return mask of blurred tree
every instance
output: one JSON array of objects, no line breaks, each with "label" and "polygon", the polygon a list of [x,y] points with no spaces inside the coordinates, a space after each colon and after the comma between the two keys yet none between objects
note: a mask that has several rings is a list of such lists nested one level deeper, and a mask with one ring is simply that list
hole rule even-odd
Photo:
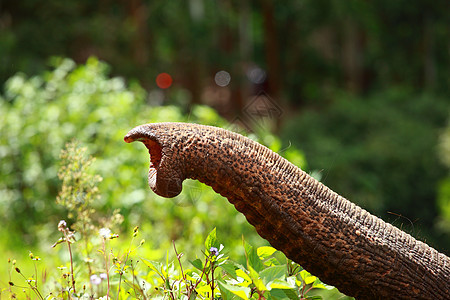
[{"label": "blurred tree", "polygon": [[[357,93],[364,93],[394,85],[408,85],[417,89],[443,93],[448,92],[449,64],[448,48],[449,32],[448,6],[445,0],[417,2],[413,5],[406,1],[339,1],[311,0],[275,2],[271,0],[255,1],[214,1],[194,0],[177,2],[136,0],[128,1],[70,1],[63,3],[53,0],[42,3],[30,0],[0,2],[0,80],[4,81],[18,71],[34,75],[43,70],[49,56],[57,55],[72,57],[77,62],[83,62],[92,54],[112,64],[113,73],[139,80],[147,90],[155,88],[156,74],[168,71],[175,79],[175,84],[189,91],[191,103],[201,103],[203,90],[209,85],[217,71],[224,69],[231,73],[233,80],[229,88],[233,90],[227,104],[232,115],[239,111],[254,91],[262,88],[280,103],[289,102],[294,106],[309,104],[322,105],[333,99],[333,90],[342,89]],[[267,71],[266,83],[251,83],[245,74],[255,65]]]},{"label": "blurred tree", "polygon": [[372,212],[402,228],[413,235],[434,245],[441,250],[448,253],[450,246],[450,235],[435,227],[440,212],[436,202],[438,184],[445,175],[445,169],[439,161],[437,147],[439,133],[448,115],[448,98],[431,97],[426,94],[418,96],[407,90],[399,89],[373,95],[363,101],[347,94],[341,94],[334,103],[320,113],[316,110],[306,110],[300,115],[287,122],[284,132],[283,140],[291,142],[295,146],[304,151],[311,170],[319,171],[322,175],[322,181],[334,190]]},{"label": "blurred tree", "polygon": [[[439,209],[440,213],[440,217],[437,221],[437,225],[438,229],[448,235],[450,235],[450,172],[449,172],[447,176],[439,182],[437,205]],[[445,166],[446,166],[448,171],[450,171],[450,119],[446,127],[442,132],[440,138],[440,157]]]}]

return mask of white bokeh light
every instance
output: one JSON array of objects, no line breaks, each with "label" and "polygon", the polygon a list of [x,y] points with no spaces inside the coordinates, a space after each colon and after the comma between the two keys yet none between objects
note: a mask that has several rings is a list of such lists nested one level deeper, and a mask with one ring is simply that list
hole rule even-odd
[{"label": "white bokeh light", "polygon": [[230,83],[231,79],[231,75],[227,72],[222,70],[222,71],[217,72],[215,75],[215,83],[219,86],[224,87],[228,85]]},{"label": "white bokeh light", "polygon": [[250,81],[255,84],[259,84],[263,83],[266,79],[266,72],[262,69],[258,67],[251,67],[253,68],[249,68],[247,72],[247,76]]}]

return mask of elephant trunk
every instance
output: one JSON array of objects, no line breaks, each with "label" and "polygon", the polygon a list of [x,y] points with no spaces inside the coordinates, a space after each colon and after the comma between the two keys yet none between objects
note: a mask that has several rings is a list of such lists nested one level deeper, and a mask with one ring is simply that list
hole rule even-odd
[{"label": "elephant trunk", "polygon": [[144,124],[131,130],[125,137],[125,142],[142,141],[150,151],[149,185],[157,194],[167,197],[179,195],[184,178],[196,179],[210,186],[217,192],[228,199],[247,219],[256,229],[259,234],[287,256],[327,283],[335,286],[341,291],[351,296],[370,299],[384,298],[427,299],[445,299],[450,293],[450,259],[429,246],[406,233],[376,217],[340,196],[271,150],[247,138],[220,128],[184,123]]}]

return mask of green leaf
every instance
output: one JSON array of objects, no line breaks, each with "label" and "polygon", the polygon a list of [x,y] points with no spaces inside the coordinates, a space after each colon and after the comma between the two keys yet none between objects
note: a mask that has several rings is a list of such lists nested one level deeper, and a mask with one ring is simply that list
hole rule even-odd
[{"label": "green leaf", "polygon": [[165,281],[165,285],[168,290],[171,290],[172,289],[170,285],[170,281],[169,278],[166,278]]},{"label": "green leaf", "polygon": [[252,280],[249,276],[245,271],[241,269],[237,269],[236,271],[236,275],[241,278],[244,279],[244,282],[240,283],[239,285],[244,286],[248,286],[252,281]]},{"label": "green leaf", "polygon": [[[281,300],[288,299],[292,300],[296,300],[300,299],[299,295],[297,294],[295,290],[291,289],[273,289],[269,292],[272,299]],[[307,298],[308,300],[310,299],[308,298]]]},{"label": "green leaf", "polygon": [[312,287],[314,288],[321,289],[331,290],[335,288],[334,286],[328,285],[321,282],[319,278],[317,278],[314,283]]},{"label": "green leaf", "polygon": [[299,274],[306,285],[314,283],[316,281],[317,277],[312,275],[308,272],[306,270],[302,270]]},{"label": "green leaf", "polygon": [[264,266],[263,263],[259,257],[256,249],[247,243],[245,243],[244,246],[247,257],[247,261],[248,267],[251,267],[257,272],[261,271]]},{"label": "green leaf", "polygon": [[208,253],[211,247],[216,247],[217,242],[216,229],[215,227],[209,234],[206,239],[205,242],[205,247]]},{"label": "green leaf", "polygon": [[194,290],[193,290],[188,299],[189,300],[193,300],[197,298],[197,294],[199,294]]},{"label": "green leaf", "polygon": [[143,259],[142,258],[143,263],[156,273],[161,277],[164,278],[164,277],[160,270],[162,269],[162,264],[160,262],[150,261]]},{"label": "green leaf", "polygon": [[277,251],[275,248],[268,246],[262,246],[257,249],[257,253],[260,258],[263,259],[264,259],[270,256]]},{"label": "green leaf", "polygon": [[273,281],[269,284],[269,289],[292,289],[295,287],[292,287],[288,282],[281,280],[277,279]]},{"label": "green leaf", "polygon": [[286,274],[287,270],[285,265],[281,265],[277,266],[274,266],[268,267],[260,272],[259,274],[263,280],[267,283],[271,282],[275,280],[283,280],[286,278]]},{"label": "green leaf", "polygon": [[202,271],[204,266],[203,267],[203,262],[201,260],[197,258],[198,259],[193,260],[195,261],[190,261],[191,264],[196,268],[201,271]]},{"label": "green leaf", "polygon": [[267,288],[257,272],[250,266],[249,265],[250,276],[254,285],[255,285],[256,289],[260,291],[266,291],[267,289]]},{"label": "green leaf", "polygon": [[248,294],[249,295],[251,290],[249,287],[235,286],[229,284],[224,282],[219,281],[219,286],[220,290],[224,290],[229,292],[237,296],[242,299],[249,300]]},{"label": "green leaf", "polygon": [[221,268],[229,275],[234,279],[237,279],[237,275],[235,266],[233,264],[229,263],[225,263],[220,266],[220,268]]}]

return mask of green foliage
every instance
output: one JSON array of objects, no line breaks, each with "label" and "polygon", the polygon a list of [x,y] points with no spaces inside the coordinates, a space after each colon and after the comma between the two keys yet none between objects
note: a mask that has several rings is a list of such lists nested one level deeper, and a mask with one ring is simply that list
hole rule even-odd
[{"label": "green foliage", "polygon": [[[234,83],[245,84],[245,72],[241,71],[243,66],[256,64],[270,71],[270,80],[278,80],[283,84],[284,92],[293,104],[319,102],[329,99],[336,88],[371,90],[401,84],[417,88],[435,89],[443,94],[447,92],[449,72],[447,2],[443,1],[420,1],[412,5],[407,1],[327,1],[313,0],[258,3],[249,1],[230,2],[190,1],[175,3],[164,1],[142,1],[137,7],[127,2],[102,3],[85,0],[61,4],[59,0],[48,0],[43,6],[30,0],[2,4],[0,35],[0,83],[19,70],[31,74],[37,74],[45,69],[47,58],[53,55],[68,56],[83,62],[90,55],[97,55],[111,63],[116,73],[131,78],[137,78],[148,88],[155,87],[154,79],[159,72],[166,71],[181,79],[179,84],[191,92],[193,101],[198,101],[204,81],[221,68],[232,70]],[[276,49],[274,60],[278,70],[271,70],[267,49]],[[272,33],[276,38],[270,39]]]},{"label": "green foliage", "polygon": [[[93,159],[86,154],[87,150],[72,142],[68,144],[61,156],[62,162],[59,173],[64,182],[57,201],[72,215],[73,222],[70,226],[64,219],[60,221],[57,228],[62,235],[45,258],[47,263],[40,262],[41,258],[32,253],[28,254],[35,268],[28,277],[28,272],[20,269],[16,260],[9,260],[9,273],[7,286],[2,287],[1,293],[15,299],[22,292],[27,299],[181,299],[189,300],[198,299],[323,299],[319,296],[309,297],[310,293],[319,290],[336,290],[324,284],[273,248],[268,246],[256,248],[243,241],[246,255],[244,266],[229,258],[227,248],[219,241],[215,227],[208,235],[204,243],[203,255],[190,262],[191,268],[182,262],[183,252],[179,254],[173,242],[174,260],[169,259],[169,252],[164,261],[147,260],[143,251],[144,239],[136,245],[135,240],[140,233],[138,226],[133,229],[129,243],[113,243],[122,238],[110,231],[118,222],[106,221],[92,206],[99,200],[98,193],[99,176],[90,174]],[[57,254],[68,253],[58,271],[52,270],[57,264]],[[84,230],[84,225],[90,225],[89,230]],[[113,215],[110,220],[120,219]],[[47,268],[49,272],[39,272]]]},{"label": "green foliage", "polygon": [[[69,59],[53,59],[54,68],[43,75],[29,78],[22,74],[18,74],[7,81],[4,94],[0,96],[0,114],[3,118],[0,124],[0,178],[0,215],[5,225],[0,228],[1,243],[0,250],[5,256],[10,256],[25,247],[39,251],[45,251],[53,244],[54,224],[58,224],[61,215],[67,215],[72,229],[82,234],[89,234],[102,226],[109,227],[108,222],[116,222],[118,234],[140,224],[142,234],[149,248],[148,259],[162,259],[172,239],[189,254],[200,244],[210,228],[217,227],[219,232],[228,232],[223,240],[232,255],[243,258],[240,240],[235,238],[244,234],[249,242],[259,246],[266,243],[234,208],[231,204],[208,187],[196,181],[186,180],[181,194],[173,199],[161,198],[150,191],[146,180],[149,157],[142,152],[142,144],[124,144],[123,137],[129,129],[144,123],[168,121],[186,121],[226,127],[226,122],[211,108],[204,106],[193,106],[185,116],[179,107],[169,106],[149,106],[147,100],[151,101],[152,95],[148,95],[136,84],[126,85],[121,78],[109,78],[107,65],[91,57],[86,65],[76,65]],[[86,146],[89,153],[70,152],[76,163],[61,163],[65,167],[58,173],[60,151],[65,144],[75,139]],[[271,134],[260,132],[260,140],[274,150],[290,156],[293,161],[304,162],[302,154],[292,147],[286,150],[280,149],[281,142]],[[91,166],[91,172],[99,175],[79,175]],[[89,155],[96,155],[96,161],[88,160]],[[68,159],[69,152],[64,152],[63,162]],[[93,186],[97,183],[102,195]],[[63,189],[57,198],[61,183]],[[255,134],[250,137],[258,140]],[[72,189],[79,191],[74,195]]]},{"label": "green foliage", "polygon": [[304,151],[311,170],[316,170],[321,172],[323,182],[334,190],[376,214],[400,227],[421,239],[434,245],[444,252],[450,248],[450,236],[434,226],[438,215],[436,203],[437,195],[436,186],[445,175],[445,171],[437,156],[438,135],[448,115],[448,99],[425,94],[418,96],[405,89],[393,89],[363,99],[345,93],[338,96],[336,101],[324,110],[319,112],[315,109],[306,110],[287,124],[284,130],[283,139],[291,141],[293,145]]},{"label": "green foliage", "polygon": [[[129,90],[121,78],[107,78],[108,65],[91,58],[86,65],[77,66],[70,60],[53,59],[55,69],[40,76],[27,78],[22,74],[18,74],[7,81],[4,94],[0,99],[0,114],[3,118],[0,127],[0,155],[2,162],[0,169],[2,180],[0,184],[0,215],[8,226],[7,230],[18,234],[5,236],[13,239],[6,243],[21,246],[23,237],[26,243],[32,243],[38,239],[45,240],[46,236],[39,236],[35,233],[42,233],[39,226],[48,221],[57,222],[55,215],[59,210],[54,204],[59,184],[57,173],[57,164],[59,152],[65,143],[75,138],[87,145],[92,153],[99,158],[93,165],[103,179],[100,185],[104,193],[96,208],[107,212],[117,200],[125,217],[133,216],[135,223],[140,222],[142,218],[148,219],[150,224],[161,215],[168,215],[167,224],[156,230],[161,230],[165,233],[172,231],[174,240],[189,232],[196,231],[191,236],[204,233],[202,228],[192,228],[201,224],[201,220],[194,220],[189,227],[180,226],[195,214],[195,210],[190,214],[181,213],[183,206],[193,206],[198,200],[200,193],[209,189],[197,183],[187,182],[186,192],[173,201],[166,201],[149,193],[144,179],[147,162],[145,155],[136,155],[138,145],[128,145],[123,142],[123,137],[128,130],[137,125],[149,122],[168,121],[190,121],[218,125],[225,124],[213,110],[205,107],[193,107],[188,117],[183,117],[180,109],[175,107],[151,107],[146,104],[146,95],[139,86],[133,84]],[[213,192],[207,192],[198,218],[205,219],[218,198]],[[146,216],[141,213],[146,211],[153,212]],[[228,207],[227,212],[231,212],[233,207]],[[178,228],[187,228],[184,232]]]},{"label": "green foliage", "polygon": [[[444,232],[448,235],[450,235],[450,173],[439,183],[438,198],[437,204],[440,210],[440,217],[438,221],[438,228]],[[442,132],[440,138],[440,157],[445,166],[450,170],[450,120],[446,127]]]}]

